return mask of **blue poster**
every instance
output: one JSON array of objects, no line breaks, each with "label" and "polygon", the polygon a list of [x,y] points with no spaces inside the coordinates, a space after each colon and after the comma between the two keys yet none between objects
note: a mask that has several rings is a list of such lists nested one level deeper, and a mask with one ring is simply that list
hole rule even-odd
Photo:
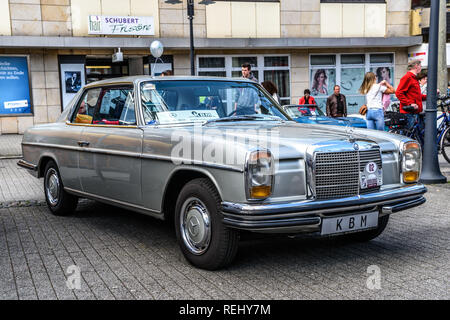
[{"label": "blue poster", "polygon": [[0,115],[10,115],[31,113],[31,104],[29,82],[29,77],[27,57],[0,56]]}]

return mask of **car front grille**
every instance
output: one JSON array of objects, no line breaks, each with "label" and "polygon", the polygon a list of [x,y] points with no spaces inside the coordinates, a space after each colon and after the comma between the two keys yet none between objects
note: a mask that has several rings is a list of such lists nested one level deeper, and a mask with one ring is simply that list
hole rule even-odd
[{"label": "car front grille", "polygon": [[378,146],[369,150],[336,152],[319,152],[315,154],[315,190],[316,200],[325,199],[349,197],[364,193],[379,191],[379,187],[364,190],[360,190],[360,186],[359,182],[360,172],[364,171],[365,166],[370,162],[375,162],[379,168],[382,168],[381,154]]}]

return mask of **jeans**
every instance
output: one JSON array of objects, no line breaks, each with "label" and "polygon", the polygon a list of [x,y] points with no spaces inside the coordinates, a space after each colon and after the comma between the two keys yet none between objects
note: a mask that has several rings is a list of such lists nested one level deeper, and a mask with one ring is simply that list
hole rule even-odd
[{"label": "jeans", "polygon": [[407,129],[410,130],[413,128],[418,118],[417,114],[405,114],[407,119]]},{"label": "jeans", "polygon": [[368,109],[367,111],[366,118],[367,128],[370,129],[374,129],[384,131],[385,124],[384,119],[384,114],[383,109]]}]

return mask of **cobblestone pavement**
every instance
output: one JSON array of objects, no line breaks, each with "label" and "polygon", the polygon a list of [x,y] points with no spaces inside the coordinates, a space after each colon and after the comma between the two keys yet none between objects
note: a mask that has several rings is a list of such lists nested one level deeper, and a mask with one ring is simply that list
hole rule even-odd
[{"label": "cobblestone pavement", "polygon": [[[163,222],[143,215],[85,200],[79,206],[76,214],[66,217],[57,217],[50,214],[45,206],[0,208],[0,299],[376,299],[450,299],[450,238],[450,207],[449,203],[450,185],[429,186],[426,205],[394,214],[385,232],[378,238],[368,243],[350,243],[333,239],[323,239],[306,236],[292,239],[288,237],[264,239],[248,237],[241,241],[237,258],[228,269],[212,272],[196,269],[187,263],[179,250],[172,227]],[[371,265],[380,269],[381,290],[370,290],[366,284],[372,274],[367,271]],[[82,279],[80,289],[70,290],[65,282],[75,274],[69,267],[73,265],[79,266]]]},{"label": "cobblestone pavement", "polygon": [[[81,201],[75,215],[67,217],[51,216],[44,204],[42,179],[38,180],[16,165],[17,159],[2,159],[0,165],[0,299],[391,299],[450,299],[450,184],[428,187],[427,202],[422,206],[392,215],[389,225],[380,237],[368,243],[355,243],[305,236],[297,238],[277,237],[262,239],[243,235],[236,261],[227,269],[213,272],[196,269],[187,263],[179,250],[172,227],[161,221],[128,211],[85,200]],[[372,265],[380,269],[381,289],[373,291],[366,286]],[[70,290],[65,281],[74,275],[73,264],[81,269],[81,289]]]},{"label": "cobblestone pavement", "polygon": [[23,135],[10,134],[6,134],[4,135],[0,135],[0,158],[3,157],[20,156],[22,155],[22,151],[21,144]]},{"label": "cobblestone pavement", "polygon": [[43,180],[34,178],[28,171],[28,170],[17,166],[18,159],[5,159],[0,161],[0,207],[4,206],[5,203],[14,204],[18,202],[27,203],[33,202],[35,200],[44,200],[43,185]]}]

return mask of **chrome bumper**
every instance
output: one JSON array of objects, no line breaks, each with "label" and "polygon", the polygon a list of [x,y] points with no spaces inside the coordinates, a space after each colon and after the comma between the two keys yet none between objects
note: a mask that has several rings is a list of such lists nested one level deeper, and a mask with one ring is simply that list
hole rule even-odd
[{"label": "chrome bumper", "polygon": [[398,186],[389,188],[385,188],[376,193],[359,195],[359,196],[337,199],[316,201],[310,200],[306,200],[297,202],[281,203],[253,204],[239,204],[226,202],[222,202],[223,222],[229,227],[246,230],[262,232],[312,232],[319,231],[321,223],[323,217],[361,213],[379,210],[380,217],[389,214],[414,207],[422,204],[426,201],[423,194],[427,192],[426,187],[421,184]]},{"label": "chrome bumper", "polygon": [[36,177],[38,177],[38,166],[28,162],[22,159],[17,162],[17,165],[23,168],[28,169],[31,174]]}]

